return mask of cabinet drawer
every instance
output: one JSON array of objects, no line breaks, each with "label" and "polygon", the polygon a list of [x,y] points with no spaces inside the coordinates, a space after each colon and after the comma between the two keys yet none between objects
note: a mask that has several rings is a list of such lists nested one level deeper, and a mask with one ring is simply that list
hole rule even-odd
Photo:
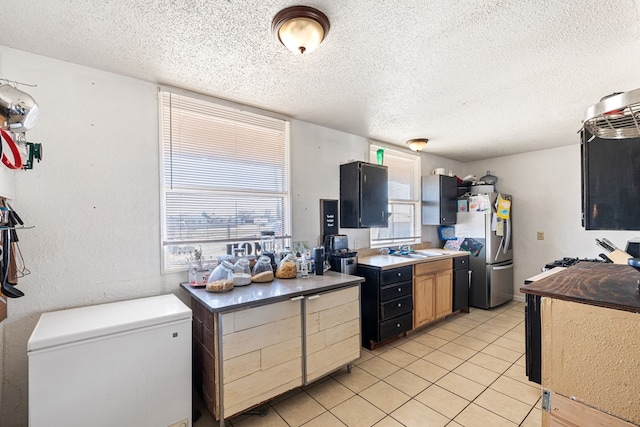
[{"label": "cabinet drawer", "polygon": [[411,280],[412,278],[412,266],[407,266],[409,267],[404,267],[395,269],[387,270],[382,271],[381,276],[380,284],[383,285]]},{"label": "cabinet drawer", "polygon": [[412,329],[412,315],[413,314],[409,313],[393,319],[380,323],[379,328],[379,332],[380,342],[385,340],[396,336]]},{"label": "cabinet drawer", "polygon": [[460,257],[454,257],[453,260],[453,269],[468,269],[469,267],[469,256],[462,256]]},{"label": "cabinet drawer", "polygon": [[433,273],[444,270],[451,270],[453,263],[451,257],[446,259],[426,262],[415,264],[415,274],[416,276]]},{"label": "cabinet drawer", "polygon": [[392,300],[381,304],[381,320],[383,321],[402,314],[407,313],[411,313],[412,309],[412,299],[411,295]]},{"label": "cabinet drawer", "polygon": [[392,299],[397,298],[408,295],[412,294],[412,282],[410,281],[405,282],[383,286],[380,289],[380,300],[384,302]]}]

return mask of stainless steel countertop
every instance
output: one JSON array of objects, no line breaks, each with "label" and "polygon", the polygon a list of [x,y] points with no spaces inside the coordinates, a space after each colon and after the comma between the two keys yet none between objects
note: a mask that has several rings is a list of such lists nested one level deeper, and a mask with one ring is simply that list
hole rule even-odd
[{"label": "stainless steel countertop", "polygon": [[192,296],[204,304],[213,313],[229,311],[258,306],[289,299],[296,296],[311,295],[320,292],[332,290],[359,283],[365,281],[362,277],[344,274],[332,271],[328,271],[321,275],[310,274],[308,278],[284,279],[275,279],[271,282],[265,283],[253,283],[249,285],[236,287],[227,292],[217,293],[207,292],[204,287],[195,288],[186,283],[181,283],[180,287]]}]

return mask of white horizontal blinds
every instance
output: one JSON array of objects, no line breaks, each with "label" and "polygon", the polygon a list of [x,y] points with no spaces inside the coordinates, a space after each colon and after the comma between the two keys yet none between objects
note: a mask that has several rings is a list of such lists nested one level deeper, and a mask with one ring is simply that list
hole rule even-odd
[{"label": "white horizontal blinds", "polygon": [[[420,200],[419,181],[420,169],[419,156],[409,153],[384,147],[384,158],[383,163],[388,169],[389,219],[387,228],[372,228],[370,234],[371,246],[394,244],[400,242],[419,241],[420,237],[419,216]],[[370,156],[371,162],[375,162],[377,158],[376,151],[382,146],[377,144],[370,144]]]},{"label": "white horizontal blinds", "polygon": [[384,162],[388,167],[388,188],[390,200],[415,200],[414,182],[415,164],[415,160],[409,160],[405,157],[401,157],[393,154],[392,150],[385,153]]},{"label": "white horizontal blinds", "polygon": [[[383,163],[388,169],[388,189],[390,201],[396,200],[413,201],[419,201],[419,195],[416,186],[416,169],[419,165],[416,155],[404,153],[393,149],[384,148],[384,159]],[[370,144],[370,160],[375,163],[377,149],[381,146]]]},{"label": "white horizontal blinds", "polygon": [[163,92],[163,105],[168,106],[164,111],[163,118],[165,158],[170,164],[165,163],[165,181],[171,188],[196,189],[200,188],[244,190],[266,192],[285,192],[288,183],[287,148],[284,143],[288,122],[230,108],[194,98]]},{"label": "white horizontal blinds", "polygon": [[[183,95],[162,91],[161,96],[161,128],[164,216],[163,245],[246,241],[259,239],[260,231],[274,231],[277,236],[289,236],[289,122]],[[210,251],[225,245],[207,245]]]}]

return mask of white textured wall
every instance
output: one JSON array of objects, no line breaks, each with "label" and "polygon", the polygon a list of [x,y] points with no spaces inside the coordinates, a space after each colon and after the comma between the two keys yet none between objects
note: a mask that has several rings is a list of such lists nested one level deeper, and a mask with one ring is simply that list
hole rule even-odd
[{"label": "white textured wall", "polygon": [[[604,250],[595,245],[595,237],[606,237],[623,249],[629,239],[640,235],[640,231],[586,231],[581,225],[581,180],[579,136],[576,135],[573,145],[557,148],[469,163],[466,164],[467,173],[481,177],[489,170],[498,177],[497,190],[513,196],[514,297],[524,301],[524,296],[518,291],[525,279],[540,272],[540,268],[550,261],[564,257],[597,258]],[[537,231],[544,231],[544,240],[537,240]]]},{"label": "white textured wall", "polygon": [[[304,122],[293,120],[291,127],[292,189],[293,221],[293,235],[295,241],[308,241],[312,247],[321,244],[319,199],[339,199],[339,165],[353,161],[365,161],[368,157],[368,142],[365,138]],[[369,247],[369,232],[365,229],[339,229],[340,232],[347,235],[352,246],[357,239],[362,247]]]},{"label": "white textured wall", "polygon": [[38,123],[27,135],[28,140],[43,143],[43,161],[29,171],[16,173],[16,198],[12,205],[27,223],[37,228],[19,232],[20,244],[26,263],[32,274],[20,280],[19,287],[26,293],[25,297],[9,301],[8,319],[4,323],[4,373],[0,425],[7,427],[27,425],[27,341],[41,313],[65,308],[178,292],[179,275],[160,275],[158,129],[158,111],[155,85],[15,50],[0,48],[3,77],[36,84],[37,88],[25,88],[39,104],[41,113]]},{"label": "white textured wall", "polygon": [[[14,177],[16,172],[7,168],[3,164],[0,170],[0,197],[3,197],[11,199],[15,196],[15,181]],[[0,68],[0,76],[1,74],[1,66]]]},{"label": "white textured wall", "polygon": [[[293,230],[294,240],[307,241],[313,246],[321,243],[319,199],[339,199],[339,165],[353,161],[369,161],[368,139],[302,121],[293,120],[291,127]],[[421,164],[421,174],[426,175],[438,167],[444,167],[447,171],[451,170],[460,176],[464,176],[464,164],[453,160],[422,153]],[[369,231],[365,229],[340,228],[340,233],[348,235],[350,248],[355,248],[356,242],[360,248],[369,247]],[[438,242],[437,226],[422,226],[423,241]]]},{"label": "white textured wall", "polygon": [[[13,198],[15,194],[14,171],[7,168],[3,164],[0,168],[0,197]],[[7,78],[3,69],[3,59],[0,54],[0,78]],[[1,399],[1,392],[0,397]]]}]

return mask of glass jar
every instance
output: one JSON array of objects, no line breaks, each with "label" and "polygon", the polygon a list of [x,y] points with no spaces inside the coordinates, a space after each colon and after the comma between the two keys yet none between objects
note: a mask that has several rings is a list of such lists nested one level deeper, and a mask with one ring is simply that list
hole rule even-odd
[{"label": "glass jar", "polygon": [[243,286],[251,284],[251,276],[250,263],[247,258],[240,258],[234,266],[233,277],[233,286]]},{"label": "glass jar", "polygon": [[224,259],[210,274],[206,286],[206,290],[210,292],[224,292],[230,290],[234,287],[234,265],[230,262]]},{"label": "glass jar", "polygon": [[274,277],[273,269],[271,263],[271,259],[267,256],[261,256],[256,262],[253,268],[251,280],[253,282],[260,283],[264,283],[273,281]]},{"label": "glass jar", "polygon": [[190,259],[188,266],[189,285],[195,287],[202,287],[206,285],[212,267],[205,263],[204,265],[202,261],[191,261]]},{"label": "glass jar", "polygon": [[288,254],[282,259],[278,265],[275,276],[281,279],[287,279],[296,278],[297,273],[296,262],[295,256],[292,254]]}]

